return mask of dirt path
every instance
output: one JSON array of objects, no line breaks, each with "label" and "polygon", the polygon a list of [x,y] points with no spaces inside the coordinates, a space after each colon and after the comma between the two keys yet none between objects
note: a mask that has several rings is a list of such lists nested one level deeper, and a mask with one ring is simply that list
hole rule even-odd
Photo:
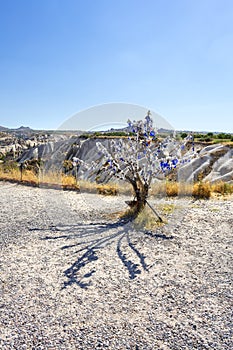
[{"label": "dirt path", "polygon": [[1,226],[0,241],[0,349],[133,349],[232,349],[232,251],[233,199],[201,201],[181,200],[173,201],[178,209],[168,217],[169,224],[153,232],[135,231],[131,225],[116,225],[113,220],[106,221],[105,215],[124,208],[124,198],[105,198],[94,195],[83,196],[76,193],[25,187],[6,183],[0,183]]}]

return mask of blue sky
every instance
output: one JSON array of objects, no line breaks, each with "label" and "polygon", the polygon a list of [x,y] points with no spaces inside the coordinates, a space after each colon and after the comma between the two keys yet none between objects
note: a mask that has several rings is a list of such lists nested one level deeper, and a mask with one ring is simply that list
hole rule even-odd
[{"label": "blue sky", "polygon": [[[80,111],[93,106],[111,102],[120,102],[140,105],[159,113],[177,129],[220,131],[233,131],[233,1],[229,0],[69,0],[42,0],[38,1],[24,0],[0,0],[0,125],[11,127],[23,125],[41,129],[56,129],[68,118]],[[102,122],[95,120],[94,125]]]}]

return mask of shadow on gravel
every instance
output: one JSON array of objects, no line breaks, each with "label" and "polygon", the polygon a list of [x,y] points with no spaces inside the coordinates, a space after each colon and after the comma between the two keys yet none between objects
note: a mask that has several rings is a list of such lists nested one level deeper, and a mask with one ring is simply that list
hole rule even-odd
[{"label": "shadow on gravel", "polygon": [[[78,256],[77,260],[67,269],[63,273],[68,280],[64,282],[63,289],[73,284],[77,285],[81,288],[86,289],[92,284],[90,279],[96,271],[93,263],[99,259],[98,254],[98,250],[105,248],[115,242],[117,255],[127,270],[129,275],[129,279],[134,279],[140,274],[142,270],[149,271],[149,268],[145,261],[146,257],[142,254],[133,241],[135,234],[130,223],[126,224],[119,222],[114,223],[90,223],[86,224],[82,223],[73,225],[61,225],[49,227],[53,234],[50,236],[46,236],[41,240],[56,240],[67,241],[67,244],[61,246],[62,251],[70,249],[75,256]],[[153,234],[150,232],[142,232],[141,233],[156,239],[168,240],[173,238],[172,236],[168,237],[161,234]],[[87,266],[91,267],[88,272],[83,272],[87,270]],[[128,255],[134,256],[134,261]],[[54,236],[54,232],[59,234]]]}]

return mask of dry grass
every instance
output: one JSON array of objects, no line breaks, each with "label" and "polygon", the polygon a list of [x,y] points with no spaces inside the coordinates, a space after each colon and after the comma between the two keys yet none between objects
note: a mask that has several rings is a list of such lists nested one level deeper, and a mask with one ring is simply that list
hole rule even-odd
[{"label": "dry grass", "polygon": [[42,183],[49,184],[54,184],[61,185],[62,183],[62,173],[60,172],[52,171],[48,171],[50,172],[45,172],[47,173],[40,172],[39,177],[39,181],[42,185]]},{"label": "dry grass", "polygon": [[211,188],[209,183],[207,182],[201,182],[194,184],[193,189],[193,193],[192,193],[194,198],[199,199],[209,199],[211,195]]},{"label": "dry grass", "polygon": [[21,176],[20,172],[18,168],[14,169],[9,169],[11,170],[5,169],[4,170],[1,166],[0,171],[0,178],[1,180],[12,181],[19,181],[21,180]]},{"label": "dry grass", "polygon": [[115,184],[100,184],[102,185],[97,185],[97,192],[98,194],[107,195],[117,195],[119,192],[118,186]]},{"label": "dry grass", "polygon": [[193,185],[188,183],[180,183],[172,181],[161,181],[160,183],[156,183],[152,185],[150,191],[150,195],[155,196],[162,196],[175,197],[179,195],[180,196],[191,196],[192,194],[193,189]]},{"label": "dry grass", "polygon": [[229,195],[233,193],[233,184],[226,183],[222,181],[214,184],[210,184],[209,182],[204,182],[200,181],[194,184],[186,183],[179,183],[171,181],[164,181],[160,183],[153,184],[150,191],[150,195],[155,196],[165,196],[169,197],[182,196],[193,196],[200,199],[207,199],[211,197],[215,193],[222,195]]},{"label": "dry grass", "polygon": [[161,223],[149,207],[146,206],[139,214],[136,218],[133,223],[136,229],[140,229],[145,228],[143,229],[151,230],[165,223],[163,222]]},{"label": "dry grass", "polygon": [[70,175],[65,175],[61,173],[57,172],[49,172],[45,174],[41,174],[37,175],[36,173],[31,170],[24,169],[21,176],[20,168],[9,168],[11,169],[0,167],[0,180],[8,181],[12,181],[29,185],[36,186],[42,186],[44,185],[54,187],[60,187],[64,189],[69,189],[78,190],[79,188],[78,184],[76,183],[76,179]]},{"label": "dry grass", "polygon": [[163,221],[158,220],[158,218],[148,206],[145,206],[145,207],[142,212],[138,215],[134,222],[135,228],[140,229],[140,228],[144,228],[150,230],[152,230],[159,226],[166,224],[167,222],[166,216],[172,213],[173,213],[176,208],[174,204],[168,204],[170,203],[166,204],[161,204],[156,208],[154,208],[162,218]]},{"label": "dry grass", "polygon": [[233,184],[226,183],[222,181],[216,183],[211,185],[211,190],[216,193],[218,193],[222,195],[232,194],[233,192]]},{"label": "dry grass", "polygon": [[[95,193],[103,195],[115,195],[120,194],[129,195],[133,195],[132,188],[130,184],[122,182],[118,185],[114,183],[102,184],[97,185],[95,182],[92,182],[81,180],[77,182],[75,177],[71,175],[66,175],[61,172],[57,172],[51,171],[44,174],[42,172],[38,175],[33,170],[23,169],[22,176],[22,180],[20,170],[15,163],[6,166],[2,165],[0,167],[0,180],[17,182],[35,186],[44,186],[75,190],[80,190],[84,192]],[[151,196],[159,197],[192,196],[201,199],[209,199],[213,194],[222,195],[228,195],[233,194],[233,184],[226,183],[222,181],[211,185],[207,182],[200,181],[194,184],[180,183],[172,181],[162,181],[156,183],[151,186],[150,193]]]},{"label": "dry grass", "polygon": [[193,184],[191,183],[179,183],[179,193],[178,191],[179,196],[192,196],[193,188]]},{"label": "dry grass", "polygon": [[160,181],[162,182],[157,182],[151,185],[150,191],[150,195],[155,196],[165,196],[166,194],[166,182],[164,181]]},{"label": "dry grass", "polygon": [[49,187],[49,186],[54,187],[61,187],[62,189],[73,190],[79,190],[80,188],[79,183],[78,185],[76,179],[74,176],[70,175],[66,175],[60,172],[56,172],[52,171],[54,172],[48,172],[44,174],[40,174],[39,179],[39,183],[41,186],[45,185]]},{"label": "dry grass", "polygon": [[39,183],[39,179],[38,177],[33,171],[29,170],[25,170],[23,171],[22,180],[24,181],[28,181],[26,182],[37,184]]},{"label": "dry grass", "polygon": [[159,210],[161,210],[164,215],[170,214],[174,212],[175,208],[175,205],[173,204],[162,204],[159,206]]},{"label": "dry grass", "polygon": [[83,180],[79,180],[78,182],[81,191],[84,192],[92,193],[96,193],[104,195],[133,195],[132,191],[132,187],[130,184],[122,182],[119,184],[114,183],[102,184],[98,184],[98,185],[94,182],[87,181]]},{"label": "dry grass", "polygon": [[127,182],[121,181],[118,186],[118,190],[120,195],[129,195],[133,196],[134,195],[133,192],[132,186]]},{"label": "dry grass", "polygon": [[[158,208],[154,208],[160,217],[162,216],[162,220],[161,222],[156,214],[152,211],[150,207],[146,205],[144,208],[132,222],[133,226],[134,224],[135,229],[142,229],[152,230],[159,226],[163,225],[167,223],[166,218],[166,216],[174,211],[175,207],[173,204],[161,204]],[[132,217],[134,217],[135,212],[135,208],[132,207],[127,210],[123,212],[118,213],[118,218],[124,219],[125,220],[132,219]]]},{"label": "dry grass", "polygon": [[95,187],[97,187],[96,183],[84,180],[79,180],[78,183],[79,183],[80,191],[82,192],[93,193],[97,193],[97,188]]},{"label": "dry grass", "polygon": [[179,184],[176,182],[167,182],[166,185],[166,195],[169,197],[173,197],[178,195],[179,193]]},{"label": "dry grass", "polygon": [[62,174],[62,185],[63,189],[67,189],[68,190],[72,189],[76,190],[80,190],[79,184],[77,184],[76,178],[74,176],[70,175],[66,175]]}]

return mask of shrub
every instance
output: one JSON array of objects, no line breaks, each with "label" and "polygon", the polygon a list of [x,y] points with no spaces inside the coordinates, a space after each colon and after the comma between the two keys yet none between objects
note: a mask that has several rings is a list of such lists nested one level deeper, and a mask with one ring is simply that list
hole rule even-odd
[{"label": "shrub", "polygon": [[193,189],[193,196],[197,199],[209,199],[211,195],[211,188],[209,183],[207,182],[203,182],[199,181],[201,182],[194,184]]},{"label": "shrub", "polygon": [[183,139],[187,137],[189,135],[185,132],[184,132],[182,133],[181,134],[181,138]]},{"label": "shrub", "polygon": [[4,161],[5,159],[5,155],[4,154],[0,152],[0,160]]},{"label": "shrub", "polygon": [[80,190],[80,188],[78,184],[77,183],[76,178],[72,175],[64,175],[63,173],[62,178],[62,185],[63,189],[67,189],[67,190],[71,189]]},{"label": "shrub", "polygon": [[226,183],[222,181],[221,181],[217,183],[216,183],[211,186],[212,191],[218,193],[220,193],[222,195],[228,194],[232,194],[233,192],[233,185],[228,183]]},{"label": "shrub", "polygon": [[178,195],[179,189],[179,184],[176,182],[167,182],[166,185],[166,195],[169,197],[173,197]]},{"label": "shrub", "polygon": [[211,142],[212,140],[212,138],[205,136],[207,137],[204,137],[200,138],[200,141],[207,142]]},{"label": "shrub", "polygon": [[4,169],[2,166],[0,169],[0,178],[1,180],[10,181],[20,181],[21,176],[18,168],[14,169]]},{"label": "shrub", "polygon": [[97,192],[98,194],[107,195],[117,195],[119,191],[117,185],[113,184],[101,184],[103,185],[98,185],[97,188]]}]

